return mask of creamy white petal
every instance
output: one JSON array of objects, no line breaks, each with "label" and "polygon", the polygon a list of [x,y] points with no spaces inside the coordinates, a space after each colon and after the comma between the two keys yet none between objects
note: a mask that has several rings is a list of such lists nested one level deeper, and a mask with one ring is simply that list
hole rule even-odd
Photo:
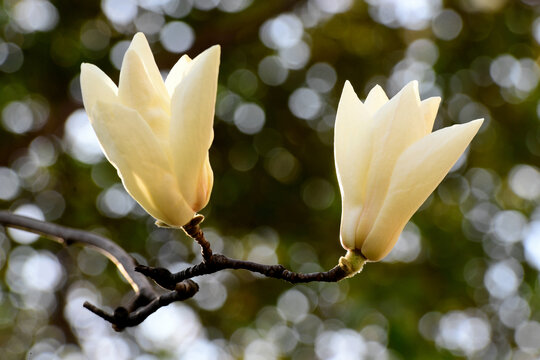
[{"label": "creamy white petal", "polygon": [[120,75],[119,89],[118,91],[120,102],[127,107],[137,110],[157,135],[161,138],[166,137],[169,127],[170,110],[168,101],[157,95],[158,92],[150,78],[139,54],[130,48],[125,54]]},{"label": "creamy white petal", "polygon": [[151,82],[156,90],[158,96],[162,97],[164,100],[168,101],[170,98],[164,84],[163,79],[159,70],[156,63],[150,47],[147,40],[145,36],[142,32],[138,32],[140,33],[136,33],[129,47],[128,51],[131,49],[135,51],[140,57],[145,67]]},{"label": "creamy white petal", "polygon": [[441,101],[441,97],[433,97],[426,99],[421,102],[421,107],[425,124],[425,133],[426,135],[432,132],[433,128],[434,121],[435,121],[439,106]]},{"label": "creamy white petal", "polygon": [[105,153],[110,162],[116,167],[126,189],[137,202],[152,216],[170,225],[182,226],[190,220],[194,212],[188,207],[178,191],[176,182],[169,169],[169,163],[163,150],[150,128],[136,111],[119,104],[98,102],[90,115],[94,129]]},{"label": "creamy white petal", "polygon": [[362,253],[370,260],[375,261],[380,260],[390,252],[407,222],[442,180],[467,147],[482,124],[483,120],[479,119],[465,124],[451,126],[437,131],[423,138],[408,148],[400,157],[392,174],[391,181],[387,196],[370,233],[365,240],[361,248]]},{"label": "creamy white petal", "polygon": [[369,112],[358,98],[350,82],[346,81],[344,85],[337,112],[334,134],[334,151],[337,174],[341,192],[343,197],[354,203],[363,203],[365,192],[365,185],[367,177],[369,162],[371,155],[371,149],[372,139]]},{"label": "creamy white petal", "polygon": [[210,164],[209,157],[208,153],[201,170],[201,174],[199,175],[199,179],[198,192],[201,194],[198,198],[199,203],[192,204],[192,209],[202,209],[208,204],[210,197],[214,179],[213,175],[213,171]]},{"label": "creamy white petal", "polygon": [[342,196],[342,210],[340,230],[340,240],[343,247],[348,250],[354,251],[356,248],[356,230],[358,222],[362,209],[362,204],[355,204],[350,201],[346,198]]},{"label": "creamy white petal", "polygon": [[391,175],[398,158],[405,149],[425,135],[424,130],[425,126],[421,109],[417,82],[413,81],[404,87],[400,92],[384,105],[375,113],[373,123],[374,128],[372,133],[373,141],[373,151],[368,174],[366,186],[367,190],[364,205],[356,233],[357,245],[366,238],[382,206],[388,190]]},{"label": "creamy white petal", "polygon": [[[170,141],[173,158],[173,168],[177,177],[179,189],[189,205],[204,203],[205,194],[199,191],[197,187],[201,181],[202,171],[213,137],[213,122],[217,88],[217,84],[220,50],[219,46],[213,46],[199,55],[192,61],[190,70],[184,77],[180,86],[176,87],[171,100],[171,110]],[[196,173],[200,176],[192,176]]]},{"label": "creamy white petal", "polygon": [[109,102],[115,102],[117,97],[118,89],[114,83],[106,74],[93,64],[83,63],[81,66],[81,70],[80,81],[83,100],[85,108],[89,112],[98,101]]},{"label": "creamy white petal", "polygon": [[364,103],[364,104],[369,110],[373,114],[381,108],[385,104],[389,101],[388,97],[380,85],[375,85],[370,91]]},{"label": "creamy white petal", "polygon": [[176,87],[180,84],[182,80],[189,70],[192,61],[188,55],[183,55],[173,67],[170,71],[165,81],[165,85],[170,96],[172,96]]}]

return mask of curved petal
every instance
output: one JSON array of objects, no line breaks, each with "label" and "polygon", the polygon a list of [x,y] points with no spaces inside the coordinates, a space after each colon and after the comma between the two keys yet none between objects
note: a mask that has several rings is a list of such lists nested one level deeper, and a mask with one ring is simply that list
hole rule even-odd
[{"label": "curved petal", "polygon": [[135,35],[129,47],[128,51],[131,49],[137,53],[141,59],[143,63],[148,75],[151,82],[158,95],[166,101],[168,101],[170,98],[164,84],[163,79],[159,70],[156,63],[150,47],[147,40],[145,36],[142,32],[135,33]]},{"label": "curved petal", "polygon": [[380,85],[375,85],[370,91],[364,103],[364,104],[369,110],[373,114],[381,108],[385,104],[389,101],[388,97]]},{"label": "curved petal", "polygon": [[350,82],[346,81],[344,85],[337,112],[334,134],[334,151],[337,175],[342,197],[353,203],[362,204],[364,200],[365,192],[365,187],[371,153],[371,149],[372,139],[370,130],[371,128],[370,124],[371,120],[369,112],[358,98]]},{"label": "curved petal", "polygon": [[160,139],[167,138],[169,123],[169,104],[162,97],[157,95],[157,91],[149,76],[141,58],[133,49],[129,49],[125,54],[120,75],[119,88],[118,93],[120,102],[124,105],[137,111],[150,126],[154,132]]},{"label": "curved petal", "polygon": [[364,206],[357,230],[356,236],[358,249],[367,236],[382,206],[387,193],[390,182],[390,178],[398,158],[403,152],[407,148],[416,141],[425,136],[423,114],[420,107],[420,101],[417,82],[413,81],[408,84],[396,95],[375,113],[373,123],[374,129],[372,134],[373,140],[373,151],[366,186],[367,191]]},{"label": "curved petal", "polygon": [[354,204],[349,201],[343,196],[341,223],[340,228],[340,240],[342,245],[345,249],[353,251],[359,249],[356,244],[356,230],[358,222],[362,209],[362,204]]},{"label": "curved petal", "polygon": [[152,216],[170,225],[182,226],[190,220],[194,212],[186,205],[177,188],[174,178],[170,172],[167,158],[161,146],[149,127],[137,112],[120,104],[98,102],[90,115],[93,127],[108,159],[116,168],[126,189],[135,200]]},{"label": "curved petal", "polygon": [[484,120],[480,119],[464,124],[456,125],[439,130],[423,138],[408,148],[400,157],[392,174],[391,181],[387,196],[374,224],[361,249],[363,254],[371,261],[378,261],[388,254],[394,245],[407,222],[442,180],[467,147]]},{"label": "curved petal", "polygon": [[204,164],[199,175],[199,180],[198,191],[200,195],[197,199],[198,203],[194,203],[191,207],[198,210],[204,208],[208,204],[212,190],[214,177],[213,176],[213,171],[211,167],[208,154],[207,155]]},{"label": "curved petal", "polygon": [[165,85],[168,92],[171,98],[176,88],[180,83],[189,70],[192,61],[188,55],[183,55],[177,62],[170,71],[165,81]]},{"label": "curved petal", "polygon": [[83,63],[81,66],[81,71],[80,80],[83,102],[86,110],[89,112],[98,101],[109,102],[115,102],[118,94],[118,88],[110,78],[106,74],[93,64]]},{"label": "curved petal", "polygon": [[431,133],[433,129],[433,125],[436,117],[441,100],[441,97],[433,97],[423,100],[421,103],[421,107],[423,115],[425,126],[425,133],[426,135]]},{"label": "curved petal", "polygon": [[[190,206],[204,203],[205,193],[198,190],[201,179],[202,169],[205,164],[209,148],[213,139],[213,122],[217,88],[217,84],[220,50],[219,46],[213,46],[202,53],[193,60],[189,71],[183,79],[181,85],[176,88],[172,96],[171,107],[172,115],[170,129],[170,139],[173,167],[178,180],[178,186]],[[201,210],[194,207],[195,211]],[[196,173],[200,176],[192,176]]]}]

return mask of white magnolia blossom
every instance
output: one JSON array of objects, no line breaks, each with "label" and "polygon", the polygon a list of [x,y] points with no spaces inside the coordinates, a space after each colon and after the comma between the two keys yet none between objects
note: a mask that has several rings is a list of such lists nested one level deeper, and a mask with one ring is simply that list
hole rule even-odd
[{"label": "white magnolia blossom", "polygon": [[432,129],[440,101],[438,97],[420,100],[417,81],[412,81],[390,100],[380,86],[374,86],[364,103],[360,101],[349,82],[345,84],[338,108],[335,129],[335,162],[342,198],[341,243],[348,252],[344,262],[359,272],[364,261],[379,261],[390,252],[407,222],[442,180],[466,148],[482,124],[483,119],[445,128],[432,133]]},{"label": "white magnolia blossom", "polygon": [[219,46],[211,47],[192,60],[186,54],[174,65],[164,83],[145,36],[141,33],[137,33],[124,56],[118,88],[106,74],[92,64],[81,64],[81,83],[84,105],[107,159],[115,166],[127,191],[148,213],[158,220],[157,224],[179,227],[189,222],[197,212],[208,203],[213,183],[213,173],[209,162],[208,151],[213,139],[213,122],[216,97],[220,50]]}]

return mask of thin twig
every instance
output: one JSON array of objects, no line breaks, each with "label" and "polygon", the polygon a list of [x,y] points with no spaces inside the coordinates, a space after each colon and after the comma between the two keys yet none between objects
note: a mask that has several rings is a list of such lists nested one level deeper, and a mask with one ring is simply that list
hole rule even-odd
[{"label": "thin twig", "polygon": [[200,227],[200,223],[204,220],[204,216],[197,214],[189,223],[183,226],[183,229],[187,235],[194,239],[201,247],[201,252],[204,262],[209,261],[213,255],[210,243],[206,240],[202,231]]},{"label": "thin twig", "polygon": [[136,266],[135,270],[153,279],[159,285],[167,289],[173,289],[177,283],[198,276],[211,274],[226,269],[242,269],[262,274],[267,277],[279,279],[292,283],[304,283],[317,281],[322,282],[337,282],[347,277],[348,274],[338,265],[325,272],[303,273],[293,272],[287,269],[282,265],[266,265],[247,261],[232,259],[220,254],[213,254],[210,260],[205,261],[176,273],[172,273],[168,270],[164,268],[156,268],[140,265]]},{"label": "thin twig", "polygon": [[119,307],[114,310],[112,315],[88,302],[85,302],[83,306],[105,320],[111,323],[116,331],[121,331],[125,328],[135,326],[141,323],[150,315],[162,307],[166,306],[175,301],[182,301],[192,297],[196,294],[199,289],[198,285],[193,280],[188,280],[178,283],[175,290],[162,295],[156,298],[150,302],[134,311],[129,311],[123,307]]},{"label": "thin twig", "polygon": [[299,273],[293,272],[280,265],[267,265],[246,261],[229,258],[221,254],[213,254],[210,247],[210,243],[206,240],[202,231],[199,225],[205,218],[201,215],[197,215],[186,225],[183,228],[187,235],[193,238],[201,247],[203,258],[202,262],[176,273],[172,273],[168,270],[164,268],[155,268],[142,265],[138,265],[135,270],[153,279],[156,283],[164,288],[171,290],[175,288],[176,284],[183,281],[194,277],[214,273],[226,269],[242,269],[259,273],[268,277],[284,280],[293,283],[304,283],[316,281],[327,282],[336,282],[345,278],[348,274],[343,268],[338,265],[326,272],[304,273]]}]

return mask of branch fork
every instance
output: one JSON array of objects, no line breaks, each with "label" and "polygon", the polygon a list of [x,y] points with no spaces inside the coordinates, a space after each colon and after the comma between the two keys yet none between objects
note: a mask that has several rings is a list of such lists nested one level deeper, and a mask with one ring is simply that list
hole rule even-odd
[{"label": "branch fork", "polygon": [[[182,228],[186,234],[197,242],[201,248],[202,262],[175,273],[163,268],[139,265],[134,258],[118,245],[105,237],[89,232],[41,221],[18,215],[5,211],[0,211],[0,224],[40,234],[66,246],[77,244],[92,247],[105,254],[117,267],[130,284],[135,294],[127,306],[119,306],[111,313],[104,310],[88,302],[84,302],[84,307],[112,324],[113,329],[120,332],[127,327],[132,327],[139,324],[160,308],[177,301],[183,301],[192,297],[199,291],[199,285],[191,279],[198,276],[211,274],[226,269],[241,269],[261,274],[267,277],[284,280],[293,284],[317,281],[322,282],[336,282],[352,275],[352,268],[357,270],[358,266],[347,257],[342,257],[338,265],[326,272],[304,273],[291,272],[282,265],[266,265],[248,261],[233,259],[221,254],[213,254],[211,245],[205,238],[200,225],[205,218],[201,215],[195,215],[191,221]],[[154,280],[159,286],[167,291],[158,292],[147,278]]]}]

